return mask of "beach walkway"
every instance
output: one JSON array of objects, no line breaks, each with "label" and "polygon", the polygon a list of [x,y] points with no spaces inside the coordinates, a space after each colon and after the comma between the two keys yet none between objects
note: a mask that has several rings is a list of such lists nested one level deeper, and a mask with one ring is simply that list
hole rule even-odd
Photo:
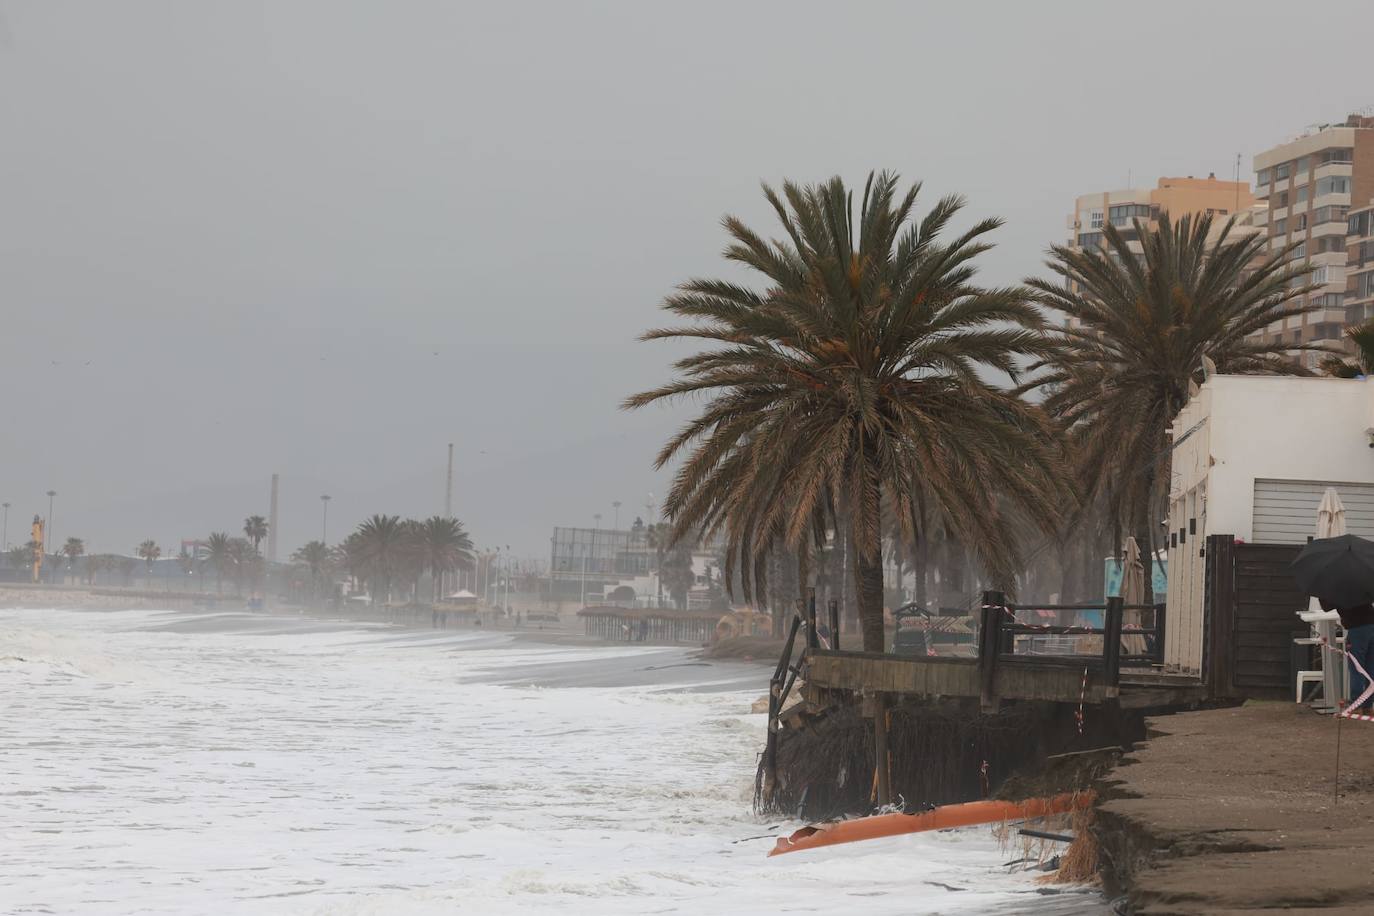
[{"label": "beach walkway", "polygon": [[1112,859],[1109,868],[1133,890],[1137,915],[1202,914],[1212,916],[1282,909],[1285,913],[1362,914],[1374,913],[1374,871],[1369,858],[1374,845],[1374,723],[1345,720],[1340,727],[1340,797],[1333,797],[1337,726],[1332,719],[1291,703],[1250,702],[1240,707],[1179,714],[1149,720],[1150,741],[1125,757],[1108,778],[1110,800],[1101,805],[1104,852]]}]

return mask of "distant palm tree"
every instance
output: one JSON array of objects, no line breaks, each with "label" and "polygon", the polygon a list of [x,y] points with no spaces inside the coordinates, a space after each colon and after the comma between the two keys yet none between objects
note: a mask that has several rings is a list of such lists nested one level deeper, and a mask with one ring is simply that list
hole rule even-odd
[{"label": "distant palm tree", "polygon": [[852,193],[838,177],[815,187],[785,183],[781,194],[764,189],[786,236],[767,241],[733,217],[724,222],[733,241],[724,256],[762,276],[762,291],[724,280],[688,280],[663,306],[687,325],[648,332],[644,339],[695,339],[712,347],[677,361],[678,379],[625,401],[626,408],[704,395],[704,408],[657,455],[660,468],[685,455],[665,505],[677,540],[725,532],[732,560],[746,590],[775,549],[807,550],[828,526],[844,524],[849,531],[865,650],[884,650],[882,519],[884,501],[896,501],[896,517],[909,520],[911,494],[923,489],[962,530],[996,580],[1010,584],[1020,559],[1006,531],[1003,494],[1028,513],[1052,516],[1061,482],[1051,432],[1035,408],[989,381],[995,372],[1015,376],[1022,360],[1049,355],[1042,317],[1024,289],[987,289],[974,285],[976,257],[990,248],[984,237],[1001,223],[989,218],[945,242],[940,235],[964,205],[960,197],[945,197],[923,218],[914,210],[919,185],[899,194],[897,175],[871,175],[856,214]]},{"label": "distant palm tree", "polygon": [[6,551],[5,554],[8,566],[13,569],[23,569],[27,570],[31,565],[33,556],[33,550],[31,546],[15,546]]},{"label": "distant palm tree", "polygon": [[216,594],[222,593],[222,578],[225,571],[231,568],[234,561],[231,551],[231,537],[225,532],[216,532],[209,535],[205,543],[206,561],[216,572]]},{"label": "distant palm tree", "polygon": [[291,557],[292,561],[306,566],[310,574],[312,586],[312,595],[318,598],[320,591],[320,584],[326,571],[331,564],[333,554],[330,548],[322,541],[316,540],[307,543],[295,551]]},{"label": "distant palm tree", "polygon": [[408,545],[408,530],[399,517],[378,514],[371,517],[359,525],[356,531],[357,539],[353,546],[357,552],[356,562],[371,583],[375,583],[377,587],[371,589],[373,602],[385,603],[389,601],[393,579],[401,569]]},{"label": "distant palm tree", "polygon": [[353,581],[352,585],[357,589],[368,590],[368,569],[362,537],[356,530],[347,536],[341,544],[334,548],[339,564],[346,570]]},{"label": "distant palm tree", "polygon": [[[81,538],[71,537],[66,540],[61,553],[67,557],[69,567],[73,567],[77,558],[85,554],[84,542]],[[65,582],[66,576],[64,570],[62,578]]]},{"label": "distant palm tree", "polygon": [[1321,368],[1326,374],[1343,378],[1356,378],[1362,376],[1374,375],[1374,319],[1362,324],[1346,328],[1345,335],[1355,348],[1354,358],[1345,358],[1332,354],[1322,361]]},{"label": "distant palm tree", "polygon": [[147,539],[138,546],[135,554],[145,561],[146,569],[150,574],[154,564],[161,557],[161,548],[151,539]]},{"label": "distant palm tree", "polygon": [[[657,586],[656,607],[661,607],[663,603],[664,583],[663,570],[666,552],[672,541],[672,526],[664,523],[657,523],[646,526],[646,539],[648,546],[655,550],[655,569]],[[727,567],[730,560],[727,555]]]},{"label": "distant palm tree", "polygon": [[413,532],[415,543],[425,568],[429,570],[433,580],[433,599],[436,603],[442,599],[442,583],[445,575],[460,568],[470,568],[474,562],[472,540],[458,519],[433,516],[417,524]]},{"label": "distant palm tree", "polygon": [[693,563],[693,544],[688,539],[679,539],[666,553],[660,566],[659,575],[662,584],[668,591],[676,607],[680,610],[687,610],[690,591],[695,583],[695,575]]},{"label": "distant palm tree", "polygon": [[419,537],[421,522],[414,519],[406,519],[401,522],[403,545],[395,571],[396,578],[409,583],[410,591],[409,602],[418,602],[420,580],[425,571],[425,556]]},{"label": "distant palm tree", "polygon": [[1211,371],[1233,374],[1311,374],[1291,358],[1293,351],[1329,352],[1324,344],[1263,343],[1254,336],[1272,326],[1316,309],[1305,301],[1310,264],[1289,258],[1297,243],[1270,253],[1264,232],[1235,238],[1232,218],[1215,231],[1211,215],[1185,216],[1175,222],[1162,213],[1156,228],[1134,221],[1137,244],[1114,225],[1103,225],[1104,246],[1079,249],[1054,245],[1047,265],[1055,278],[1027,280],[1044,306],[1075,319],[1077,325],[1055,330],[1056,350],[1032,370],[1044,370],[1024,387],[1044,390],[1044,407],[1068,427],[1083,504],[1103,504],[1117,531],[1136,535],[1143,549],[1155,543],[1169,482],[1169,427],[1197,384]]},{"label": "distant palm tree", "polygon": [[254,515],[245,519],[243,531],[246,537],[250,541],[255,554],[259,553],[259,546],[262,540],[266,538],[268,533],[268,521],[260,515]]}]

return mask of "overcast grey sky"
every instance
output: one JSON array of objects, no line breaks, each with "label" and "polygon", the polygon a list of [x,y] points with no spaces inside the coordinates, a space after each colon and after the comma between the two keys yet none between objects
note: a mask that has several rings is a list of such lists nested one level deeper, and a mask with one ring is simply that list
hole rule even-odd
[{"label": "overcast grey sky", "polygon": [[520,554],[546,556],[551,525],[610,524],[616,498],[625,523],[664,485],[650,458],[686,409],[621,413],[619,399],[666,377],[669,345],[634,343],[673,284],[691,275],[722,273],[720,216],[731,211],[770,231],[757,182],[862,177],[876,167],[926,181],[926,202],[953,190],[969,196],[968,216],[1007,219],[982,267],[986,282],[1010,283],[1038,269],[1046,245],[1060,240],[1074,195],[1168,175],[1232,175],[1234,163],[1297,132],[1374,103],[1369,47],[1374,4],[1325,1],[1295,46],[1293,3],[486,3],[316,0],[257,2],[0,0],[0,365],[6,388],[0,425],[0,498],[11,502],[9,540],[56,488],[55,536],[84,535],[92,551],[129,551],[146,536],[174,552],[176,539],[239,528],[244,515],[267,512],[269,475],[280,472],[282,553],[320,534],[320,492],[331,493],[330,540],[370,513],[432,514],[442,509],[446,442],[457,442],[456,511],[482,545],[511,544]]}]

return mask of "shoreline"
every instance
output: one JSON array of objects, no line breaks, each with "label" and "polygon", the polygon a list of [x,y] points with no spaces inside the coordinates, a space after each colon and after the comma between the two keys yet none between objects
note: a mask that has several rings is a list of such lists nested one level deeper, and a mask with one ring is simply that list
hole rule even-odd
[{"label": "shoreline", "polygon": [[1292,703],[1252,701],[1242,706],[1176,714],[1147,720],[1150,736],[1103,777],[1095,831],[1101,848],[1103,876],[1109,896],[1128,894],[1135,916],[1222,915],[1270,911],[1307,912],[1344,916],[1370,912],[1374,878],[1366,853],[1374,844],[1374,723],[1340,722],[1340,797],[1334,798],[1337,722]]},{"label": "shoreline", "polygon": [[137,610],[164,610],[192,615],[243,614],[250,618],[309,619],[348,624],[369,624],[411,631],[511,638],[527,644],[576,648],[630,648],[648,664],[663,656],[664,665],[649,665],[641,670],[662,673],[646,676],[622,665],[610,667],[602,677],[575,676],[558,666],[534,662],[518,670],[535,682],[564,686],[656,686],[666,689],[681,689],[687,673],[678,669],[712,667],[722,675],[715,689],[729,689],[733,686],[767,695],[767,675],[776,662],[766,654],[756,657],[743,652],[712,653],[712,646],[687,643],[635,642],[601,639],[571,628],[566,621],[517,627],[504,620],[473,627],[470,618],[418,606],[380,609],[367,606],[321,607],[277,604],[258,610],[248,609],[242,596],[65,586],[0,583],[0,609],[100,611]]}]

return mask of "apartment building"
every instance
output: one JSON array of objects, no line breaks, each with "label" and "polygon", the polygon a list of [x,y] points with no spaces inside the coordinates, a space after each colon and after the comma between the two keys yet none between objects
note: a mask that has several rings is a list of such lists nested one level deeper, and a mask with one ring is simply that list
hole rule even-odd
[{"label": "apartment building", "polygon": [[[1352,243],[1348,238],[1352,201],[1363,202],[1374,199],[1374,118],[1351,115],[1344,123],[1318,126],[1304,135],[1258,154],[1253,161],[1256,178],[1255,196],[1269,205],[1264,224],[1272,251],[1295,243],[1290,259],[1304,259],[1315,267],[1308,282],[1319,285],[1308,299],[1318,310],[1271,325],[1264,339],[1295,343],[1330,342],[1344,345],[1343,330],[1356,314],[1364,316],[1363,300],[1346,301],[1353,273],[1348,265]],[[1321,358],[1310,352],[1301,358],[1313,368]]]},{"label": "apartment building", "polygon": [[1348,325],[1360,324],[1374,319],[1374,200],[1370,200],[1363,206],[1350,211],[1347,223],[1346,291],[1344,304],[1345,320]]},{"label": "apartment building", "polygon": [[1157,225],[1160,213],[1167,213],[1174,219],[1186,214],[1211,213],[1220,216],[1248,212],[1256,203],[1247,182],[1222,181],[1210,174],[1206,179],[1167,177],[1159,179],[1155,188],[1141,188],[1099,192],[1076,197],[1073,215],[1068,220],[1069,232],[1068,245],[1074,247],[1091,247],[1102,243],[1102,225],[1110,224],[1118,228],[1129,242],[1134,238],[1134,220],[1138,219],[1150,227]]},{"label": "apartment building", "polygon": [[[1207,178],[1181,177],[1160,177],[1155,188],[1140,188],[1098,192],[1079,196],[1075,200],[1073,213],[1069,216],[1067,246],[1074,248],[1094,247],[1103,243],[1103,225],[1109,224],[1117,228],[1133,252],[1141,252],[1134,221],[1138,219],[1148,228],[1156,228],[1161,213],[1167,213],[1175,221],[1183,215],[1208,213],[1215,216],[1213,234],[1218,233],[1232,214],[1238,215],[1232,238],[1238,233],[1261,231],[1255,227],[1262,221],[1264,205],[1256,202],[1247,182],[1223,181],[1210,174]],[[1076,326],[1076,320],[1069,319],[1068,326]]]}]

